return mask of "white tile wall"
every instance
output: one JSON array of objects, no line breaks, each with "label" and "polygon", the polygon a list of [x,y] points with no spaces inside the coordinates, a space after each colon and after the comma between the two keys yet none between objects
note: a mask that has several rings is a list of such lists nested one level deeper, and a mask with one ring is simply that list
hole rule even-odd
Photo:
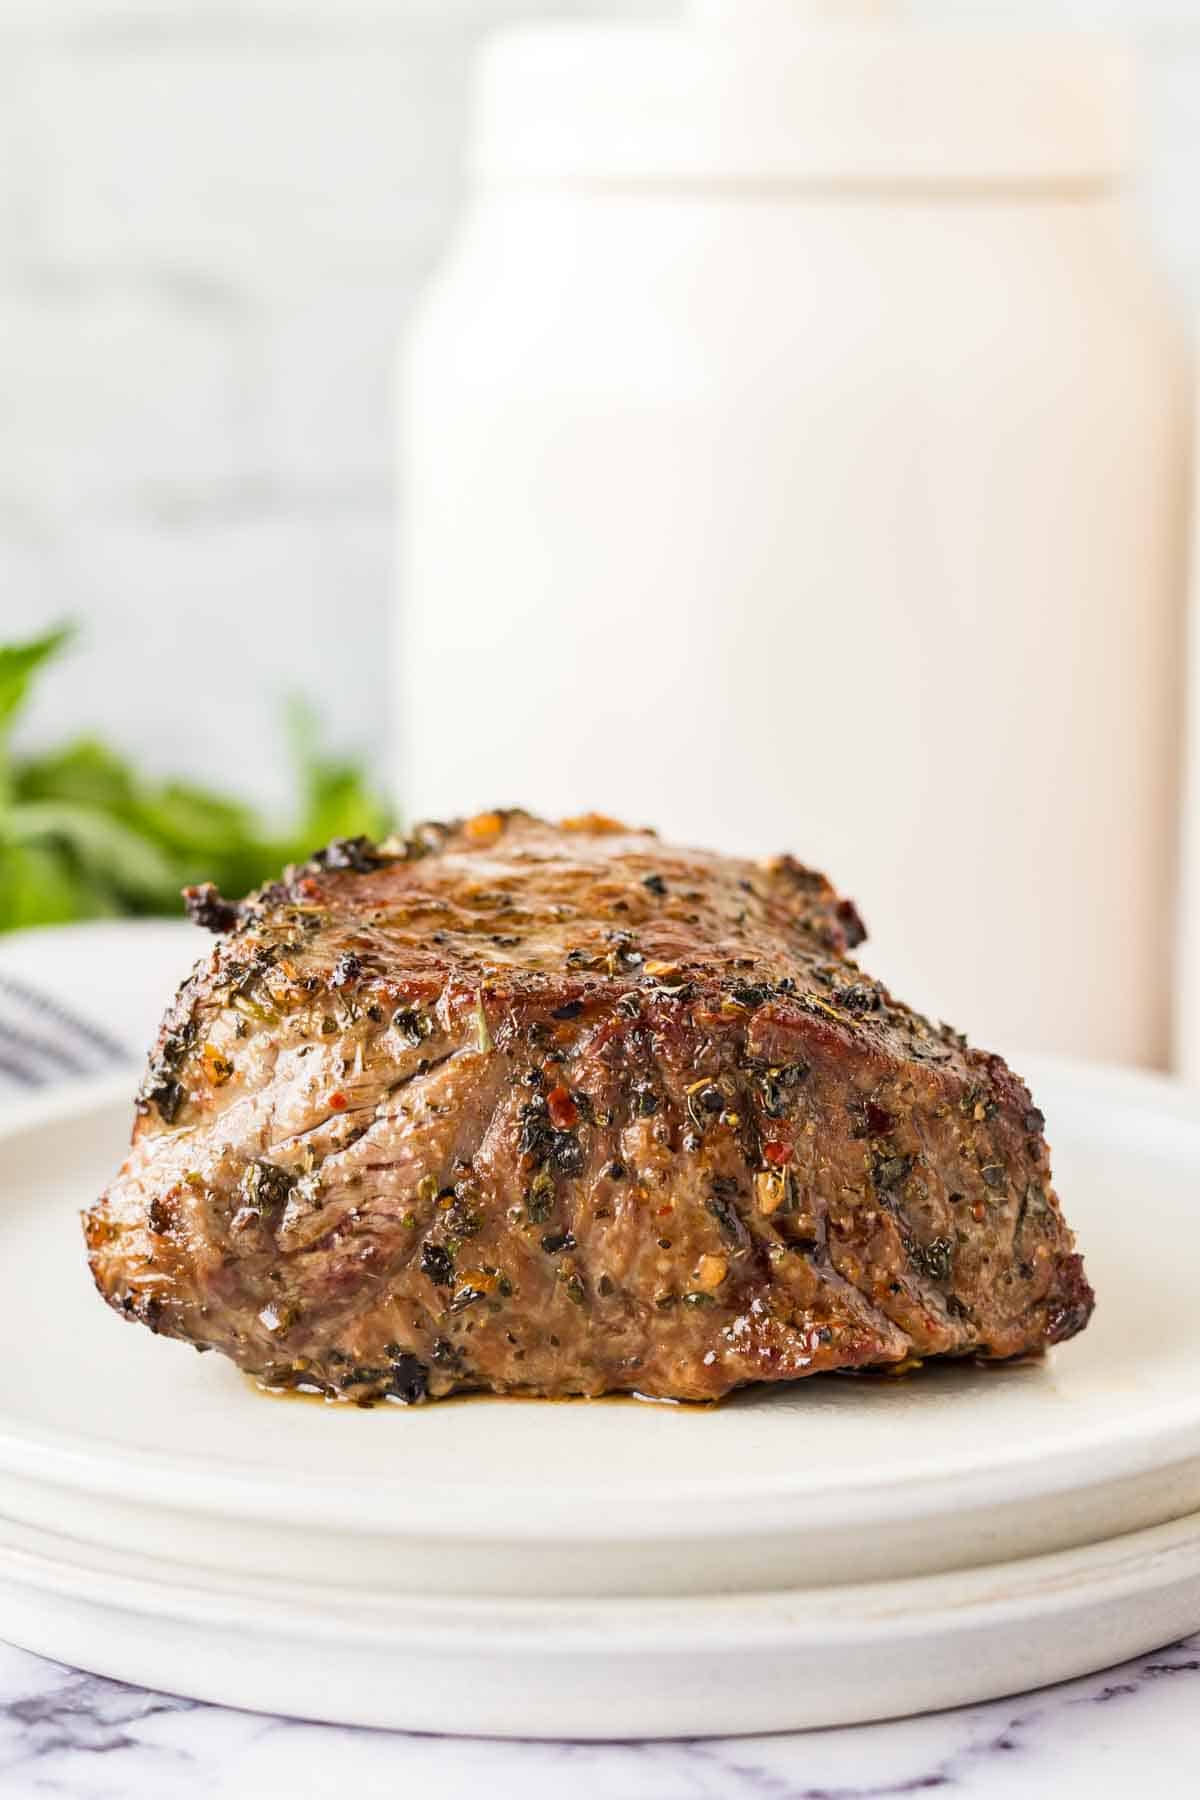
[{"label": "white tile wall", "polygon": [[[388,696],[379,646],[392,600],[391,359],[395,337],[454,219],[468,55],[487,27],[531,14],[646,14],[676,10],[653,0],[0,0],[0,628],[8,635],[68,614],[85,621],[88,641],[46,690],[31,725],[35,736],[89,725],[121,739],[153,766],[219,774],[267,795],[279,792],[277,701],[291,687],[321,696],[339,739],[375,752],[385,743]],[[924,16],[1128,25],[1145,48],[1152,155],[1148,194],[1155,228],[1181,290],[1200,304],[1200,0],[917,0]]]}]

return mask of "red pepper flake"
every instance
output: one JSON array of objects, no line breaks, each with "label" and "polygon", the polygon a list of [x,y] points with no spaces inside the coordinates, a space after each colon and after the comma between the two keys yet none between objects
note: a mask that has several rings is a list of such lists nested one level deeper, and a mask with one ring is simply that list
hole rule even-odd
[{"label": "red pepper flake", "polygon": [[578,1123],[579,1111],[567,1088],[563,1085],[556,1085],[546,1096],[547,1111],[554,1127],[560,1130],[570,1129]]},{"label": "red pepper flake", "polygon": [[673,1213],[674,1208],[673,1203],[669,1203],[656,1210],[654,1216],[659,1217],[667,1216]]},{"label": "red pepper flake", "polygon": [[772,1141],[764,1144],[762,1148],[762,1154],[767,1161],[777,1166],[784,1166],[790,1162],[792,1155],[792,1146],[780,1141]]},{"label": "red pepper flake", "polygon": [[335,1091],[328,1096],[328,1105],[334,1110],[344,1110],[348,1104],[347,1096],[342,1091]]}]

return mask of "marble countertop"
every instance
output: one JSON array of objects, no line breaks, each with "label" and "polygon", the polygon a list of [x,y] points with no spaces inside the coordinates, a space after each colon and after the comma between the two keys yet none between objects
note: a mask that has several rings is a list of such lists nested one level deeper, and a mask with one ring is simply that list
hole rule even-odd
[{"label": "marble countertop", "polygon": [[1070,1795],[1105,1800],[1143,1790],[1158,1800],[1191,1800],[1200,1790],[1200,1636],[1094,1677],[978,1707],[882,1725],[762,1738],[597,1744],[460,1739],[331,1727],[232,1711],[123,1686],[0,1645],[0,1795],[163,1800],[203,1795],[207,1800],[308,1800],[322,1796],[420,1796],[422,1800],[510,1800],[666,1800],[872,1800],[937,1793],[990,1800],[1033,1800]]}]

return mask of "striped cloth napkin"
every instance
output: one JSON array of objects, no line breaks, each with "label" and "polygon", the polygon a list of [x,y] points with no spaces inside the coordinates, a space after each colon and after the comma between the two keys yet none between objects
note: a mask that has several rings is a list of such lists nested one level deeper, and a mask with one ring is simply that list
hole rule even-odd
[{"label": "striped cloth napkin", "polygon": [[131,1094],[140,1064],[174,990],[206,946],[196,930],[185,923],[154,921],[111,921],[0,934],[0,1105],[9,1108],[35,1093],[60,1083],[110,1076],[128,1076]]},{"label": "striped cloth napkin", "polygon": [[38,1088],[63,1080],[114,1071],[131,1060],[131,1048],[97,1025],[68,1009],[53,996],[10,975],[0,974],[0,1082],[11,1089]]}]

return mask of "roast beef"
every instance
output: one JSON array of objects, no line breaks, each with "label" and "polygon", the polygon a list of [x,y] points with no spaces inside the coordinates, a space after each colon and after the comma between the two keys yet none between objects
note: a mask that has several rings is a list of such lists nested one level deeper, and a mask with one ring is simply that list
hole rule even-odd
[{"label": "roast beef", "polygon": [[412,1402],[472,1389],[551,1395],[639,1394],[707,1401],[741,1385],[942,1357],[1010,1358],[1066,1339],[1086,1325],[1093,1299],[1053,1189],[1042,1113],[1007,1064],[902,1004],[848,956],[865,935],[854,907],[790,855],[759,863],[677,848],[594,815],[550,825],[521,812],[494,812],[380,844],[341,840],[240,905],[206,888],[188,892],[194,916],[223,935],[174,999],[149,1060],[128,1158],[84,1224],[98,1289],[117,1311],[157,1332],[222,1351],[268,1386],[309,1388],[336,1400]]}]

